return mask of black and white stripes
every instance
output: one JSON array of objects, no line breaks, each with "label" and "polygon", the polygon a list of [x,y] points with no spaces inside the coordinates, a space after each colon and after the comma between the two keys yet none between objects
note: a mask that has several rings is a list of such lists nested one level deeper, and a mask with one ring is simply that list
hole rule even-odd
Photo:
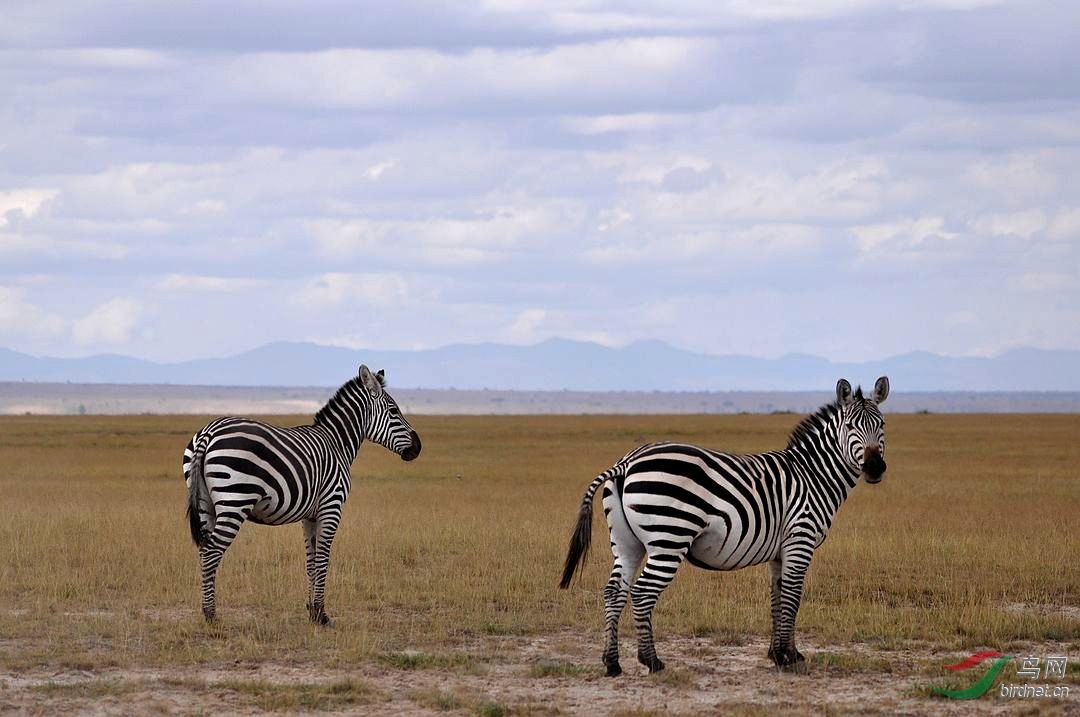
[{"label": "black and white stripes", "polygon": [[422,442],[385,389],[383,371],[374,374],[364,365],[357,376],[342,386],[315,417],[313,424],[285,429],[247,418],[227,417],[214,420],[194,435],[184,452],[184,471],[188,489],[188,516],[192,537],[199,549],[202,572],[202,612],[208,621],[215,618],[215,576],[221,560],[245,520],[271,526],[303,521],[311,619],[324,625],[330,621],[325,611],[324,592],[330,550],[351,485],[350,467],[363,440],[371,440],[411,461],[419,455]]},{"label": "black and white stripes", "polygon": [[869,399],[843,379],[837,383],[837,399],[803,420],[794,430],[786,450],[752,455],[724,454],[684,443],[653,443],[633,450],[589,485],[581,504],[559,586],[568,587],[590,544],[592,499],[601,485],[614,562],[605,591],[606,641],[603,658],[609,675],[620,674],[617,634],[619,617],[629,597],[638,634],[638,659],[653,672],[664,668],[654,646],[651,616],[654,606],[684,560],[710,570],[732,570],[768,562],[773,630],[769,656],[780,667],[801,667],[804,658],[795,647],[793,634],[804,578],[815,548],[825,539],[837,511],[861,475],[869,484],[879,482],[885,470],[884,420],[877,406],[889,395],[888,379],[881,377]]}]

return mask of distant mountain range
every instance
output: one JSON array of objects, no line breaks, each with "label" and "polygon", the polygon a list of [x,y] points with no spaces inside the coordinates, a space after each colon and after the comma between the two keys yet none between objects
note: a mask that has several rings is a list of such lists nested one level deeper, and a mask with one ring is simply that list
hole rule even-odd
[{"label": "distant mountain range", "polygon": [[829,391],[840,376],[869,387],[879,375],[889,375],[894,388],[906,391],[1080,391],[1080,351],[1015,349],[990,358],[950,357],[924,352],[913,352],[867,362],[834,362],[812,355],[790,354],[773,360],[739,355],[709,355],[681,350],[659,341],[643,341],[615,349],[587,342],[553,339],[527,347],[491,343],[447,346],[435,349],[411,351],[358,350],[307,343],[276,342],[226,358],[160,363],[117,355],[100,355],[81,358],[38,357],[0,348],[0,381],[257,386],[335,386],[345,382],[362,362],[375,369],[385,367],[391,385],[408,388],[616,391]]}]

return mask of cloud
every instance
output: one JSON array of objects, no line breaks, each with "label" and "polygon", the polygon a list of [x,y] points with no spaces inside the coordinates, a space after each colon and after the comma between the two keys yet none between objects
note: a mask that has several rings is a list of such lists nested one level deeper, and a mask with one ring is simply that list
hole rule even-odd
[{"label": "cloud", "polygon": [[1059,272],[1028,272],[1013,278],[1010,283],[1025,292],[1059,292],[1077,288],[1080,283],[1075,275]]},{"label": "cloud", "polygon": [[996,214],[980,217],[973,222],[973,227],[977,232],[997,236],[1010,236],[1028,239],[1045,228],[1047,223],[1045,213],[1040,209],[1031,209],[1026,211],[1003,214]]},{"label": "cloud", "polygon": [[[762,3],[739,0],[632,3],[522,0],[440,5],[407,1],[377,6],[333,1],[319,13],[277,0],[231,4],[227,17],[201,4],[68,3],[44,0],[11,8],[0,28],[0,81],[16,101],[0,107],[0,284],[22,292],[6,296],[9,325],[21,311],[48,330],[7,330],[0,342],[45,353],[110,350],[173,359],[240,351],[269,340],[306,338],[384,347],[563,336],[600,338],[612,344],[653,337],[707,351],[850,353],[923,348],[963,353],[1037,337],[1043,345],[1080,346],[1073,267],[1080,264],[1080,139],[1079,46],[1070,38],[1079,10],[1059,3],[850,0]],[[832,317],[857,294],[859,316],[841,326]],[[863,315],[889,314],[888,327],[867,329]],[[723,327],[702,328],[701,317],[723,316]]]},{"label": "cloud", "polygon": [[72,327],[72,338],[77,344],[85,346],[112,345],[123,344],[130,339],[142,312],[139,302],[128,298],[115,298],[97,306],[84,316],[74,321]]},{"label": "cloud", "polygon": [[431,301],[437,296],[437,292],[431,287],[397,274],[381,273],[350,274],[346,273],[328,273],[306,281],[297,295],[297,300],[305,306],[315,309],[332,308],[346,303],[363,307],[384,309]]},{"label": "cloud", "polygon": [[267,286],[268,282],[264,280],[247,278],[177,274],[170,274],[154,282],[154,286],[159,290],[164,291],[211,293],[237,293]]},{"label": "cloud", "polygon": [[1080,207],[1067,207],[1059,210],[1055,215],[1047,231],[1048,236],[1055,240],[1076,242],[1080,237]]},{"label": "cloud", "polygon": [[675,110],[695,111],[719,105],[745,102],[786,92],[785,71],[762,56],[756,78],[732,70],[732,61],[753,42],[731,36],[722,43],[710,38],[675,36],[671,37],[630,37],[528,49],[480,48],[454,54],[428,49],[336,49],[305,53],[257,53],[238,57],[223,68],[223,82],[213,90],[237,101],[386,112],[408,108],[413,111],[495,115],[546,114],[561,115],[578,113],[611,115],[611,107],[620,114]]},{"label": "cloud", "polygon": [[62,317],[45,310],[29,301],[25,288],[4,286],[0,285],[0,331],[8,340],[19,339],[34,341],[62,336],[65,330],[65,323]]},{"label": "cloud", "polygon": [[548,317],[548,312],[540,308],[531,308],[520,312],[506,331],[509,338],[516,342],[532,342],[537,340],[539,330],[544,324]]},{"label": "cloud", "polygon": [[27,218],[35,216],[43,205],[57,196],[59,189],[28,188],[5,191],[0,191],[0,230],[11,222],[7,215],[17,215],[21,218]]}]

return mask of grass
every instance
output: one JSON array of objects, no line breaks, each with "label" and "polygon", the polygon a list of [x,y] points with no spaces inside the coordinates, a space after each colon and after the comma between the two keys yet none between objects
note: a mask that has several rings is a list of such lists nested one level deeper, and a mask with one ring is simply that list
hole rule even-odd
[{"label": "grass", "polygon": [[[326,600],[335,627],[318,629],[307,623],[301,528],[245,525],[219,572],[219,623],[204,626],[198,613],[197,563],[184,518],[185,491],[179,465],[184,443],[208,417],[0,417],[0,491],[6,508],[0,539],[7,553],[0,565],[0,666],[21,671],[38,666],[167,666],[275,659],[340,667],[374,661],[396,669],[470,670],[484,661],[460,652],[473,639],[490,635],[510,640],[568,630],[601,636],[603,585],[610,567],[601,510],[595,512],[594,552],[579,583],[565,593],[555,588],[579,499],[588,481],[629,449],[645,441],[672,437],[735,451],[753,452],[783,446],[795,416],[416,417],[425,448],[421,459],[407,465],[375,445],[364,445],[354,469],[354,486],[333,551]],[[834,645],[860,641],[885,650],[916,639],[959,653],[1036,640],[1080,644],[1078,548],[1080,416],[966,416],[929,414],[888,416],[889,474],[880,486],[858,485],[811,564],[797,632]],[[684,568],[658,606],[656,622],[659,649],[667,636],[711,635],[728,644],[767,636],[770,628],[764,567],[719,574]],[[1044,609],[1010,611],[1019,602]],[[309,419],[274,417],[285,425]]]},{"label": "grass", "polygon": [[399,652],[379,655],[377,659],[379,663],[397,670],[446,670],[470,674],[479,674],[483,668],[476,658],[470,655],[461,653],[441,654],[432,654],[420,652]]},{"label": "grass", "polygon": [[545,662],[531,666],[528,671],[528,676],[535,678],[549,678],[553,677],[557,678],[572,677],[577,678],[592,674],[598,671],[592,666],[584,666],[572,663],[562,662]]},{"label": "grass", "polygon": [[255,707],[265,711],[282,711],[295,712],[299,710],[316,711],[339,710],[354,706],[371,704],[382,699],[378,691],[365,683],[353,680],[341,680],[326,682],[281,683],[264,680],[239,680],[199,681],[166,678],[162,680],[138,679],[98,679],[67,683],[48,682],[32,687],[34,691],[45,697],[94,698],[117,697],[152,689],[160,691],[171,689],[194,690],[200,692],[212,692],[228,703],[238,706]]}]

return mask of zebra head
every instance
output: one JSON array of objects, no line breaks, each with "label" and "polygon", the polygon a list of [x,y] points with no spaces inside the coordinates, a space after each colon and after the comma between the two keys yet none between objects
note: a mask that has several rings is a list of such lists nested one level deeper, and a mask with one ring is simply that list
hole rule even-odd
[{"label": "zebra head", "polygon": [[400,455],[403,460],[410,461],[418,457],[421,451],[421,439],[402,413],[397,403],[385,388],[385,375],[383,369],[373,374],[366,365],[361,365],[359,373],[360,381],[370,400],[371,407],[364,433],[367,438]]},{"label": "zebra head", "polygon": [[886,400],[889,392],[889,379],[883,375],[876,381],[871,397],[863,397],[861,386],[852,392],[850,383],[843,378],[838,381],[836,389],[840,423],[839,430],[841,453],[851,468],[860,470],[860,476],[869,484],[879,483],[886,470],[885,455],[885,422],[878,406]]}]

